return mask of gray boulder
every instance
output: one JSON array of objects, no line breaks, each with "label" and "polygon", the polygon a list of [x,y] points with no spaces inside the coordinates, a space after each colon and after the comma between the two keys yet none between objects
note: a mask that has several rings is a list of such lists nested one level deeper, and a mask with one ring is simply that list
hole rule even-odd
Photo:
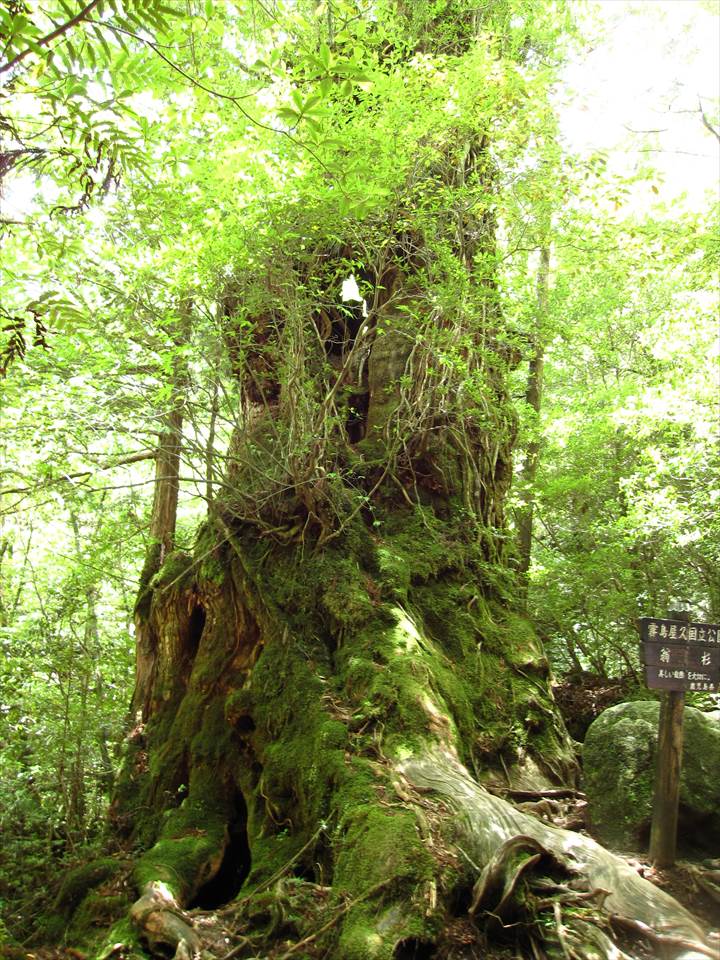
[{"label": "gray boulder", "polygon": [[[651,822],[659,705],[657,701],[638,701],[618,704],[603,712],[589,727],[583,749],[584,782],[588,800],[591,832],[604,844],[623,850],[646,850]],[[681,852],[717,856],[720,851],[720,718],[686,706],[684,725],[684,745],[678,833],[678,847]]]}]

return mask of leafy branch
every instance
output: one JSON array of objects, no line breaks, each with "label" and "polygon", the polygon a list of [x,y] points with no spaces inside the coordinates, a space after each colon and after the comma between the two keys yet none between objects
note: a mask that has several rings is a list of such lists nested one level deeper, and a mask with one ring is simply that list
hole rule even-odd
[{"label": "leafy branch", "polygon": [[69,20],[62,24],[45,36],[36,41],[32,41],[26,48],[4,64],[0,65],[0,74],[11,70],[19,63],[32,53],[37,53],[42,48],[46,47],[54,41],[88,19],[91,14],[104,0],[92,0],[88,4]]}]

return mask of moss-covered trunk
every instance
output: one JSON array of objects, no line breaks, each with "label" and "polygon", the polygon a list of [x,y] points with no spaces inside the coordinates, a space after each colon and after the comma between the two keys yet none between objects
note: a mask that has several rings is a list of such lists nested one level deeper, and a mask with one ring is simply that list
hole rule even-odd
[{"label": "moss-covered trunk", "polygon": [[[211,518],[198,542],[195,560],[175,554],[153,581],[142,604],[158,658],[154,684],[142,705],[145,721],[134,729],[115,813],[147,851],[136,865],[137,884],[164,881],[182,906],[217,907],[279,875],[303,885],[333,888],[321,905],[320,918],[385,881],[382,894],[350,911],[325,937],[338,957],[388,956],[403,937],[434,938],[469,869],[440,837],[439,809],[431,814],[402,772],[402,764],[441,749],[488,785],[536,787],[573,782],[573,758],[547,684],[547,665],[529,624],[509,609],[497,586],[484,582],[482,552],[449,517],[441,521],[431,509],[388,503],[376,528],[358,519],[342,538],[315,553],[308,547],[271,545],[219,516]],[[297,938],[315,927],[320,917],[308,917],[296,930]]]},{"label": "moss-covered trunk", "polygon": [[[123,781],[115,803],[116,818],[143,851],[134,865],[134,879],[141,896],[131,912],[142,941],[159,954],[222,956],[222,942],[238,956],[327,957],[339,959],[482,956],[489,939],[520,940],[527,952],[568,948],[570,957],[617,956],[607,933],[631,931],[667,943],[668,956],[704,956],[702,932],[679,906],[586,838],[544,825],[495,795],[508,788],[574,784],[573,756],[549,689],[546,662],[530,625],[512,609],[499,582],[489,582],[487,562],[453,517],[395,502],[375,511],[377,527],[359,520],[326,549],[271,544],[219,514],[210,519],[199,538],[194,559],[175,554],[151,584],[143,605],[161,662],[145,706],[146,720],[133,731]],[[216,911],[210,923],[192,908]]]}]

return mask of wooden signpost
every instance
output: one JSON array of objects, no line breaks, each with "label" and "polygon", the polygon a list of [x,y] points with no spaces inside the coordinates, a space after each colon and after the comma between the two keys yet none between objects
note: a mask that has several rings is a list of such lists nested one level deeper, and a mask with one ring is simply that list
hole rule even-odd
[{"label": "wooden signpost", "polygon": [[691,622],[689,614],[671,611],[668,619],[640,618],[643,660],[645,664],[647,687],[666,691],[661,704],[649,856],[654,865],[661,868],[672,866],[675,860],[683,739],[683,724],[685,691],[716,691],[720,686],[720,627],[716,624]]}]

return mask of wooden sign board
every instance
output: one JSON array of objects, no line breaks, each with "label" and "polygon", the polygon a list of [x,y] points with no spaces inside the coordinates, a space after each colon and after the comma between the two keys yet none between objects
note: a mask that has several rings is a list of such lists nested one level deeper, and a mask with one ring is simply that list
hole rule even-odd
[{"label": "wooden sign board", "polygon": [[646,680],[648,688],[680,691],[717,691],[720,687],[720,626],[715,624],[656,618],[641,618],[642,657],[646,670]]}]

